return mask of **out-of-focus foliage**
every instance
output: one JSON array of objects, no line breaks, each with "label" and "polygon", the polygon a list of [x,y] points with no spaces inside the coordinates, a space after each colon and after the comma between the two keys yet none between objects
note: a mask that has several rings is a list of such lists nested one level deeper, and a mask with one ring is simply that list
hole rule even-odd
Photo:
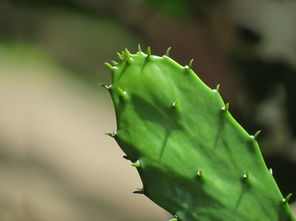
[{"label": "out-of-focus foliage", "polygon": [[183,0],[177,0],[173,1],[167,0],[160,1],[156,0],[145,0],[145,3],[155,8],[155,10],[159,10],[164,12],[172,16],[176,16],[177,18],[181,18],[188,17],[192,15],[188,2]]},{"label": "out-of-focus foliage", "polygon": [[[31,45],[0,45],[0,98],[2,102],[0,120],[0,136],[1,140],[0,153],[0,219],[4,221],[13,220],[71,220],[75,221],[88,220],[136,220],[140,217],[147,221],[153,219],[162,220],[156,217],[165,217],[165,213],[158,213],[158,208],[143,198],[141,204],[147,205],[145,210],[136,202],[141,198],[130,195],[131,191],[140,185],[134,172],[130,170],[129,164],[122,160],[112,165],[113,157],[122,157],[121,151],[110,148],[111,144],[107,139],[105,141],[103,132],[114,126],[114,122],[109,111],[110,103],[105,95],[100,94],[97,90],[78,79],[74,78],[53,59],[41,50]],[[134,186],[128,186],[124,184],[127,178],[133,180]],[[115,173],[119,168],[125,170],[121,175]],[[98,104],[98,100],[103,101],[106,105]],[[133,209],[129,208],[129,203],[134,204]],[[109,164],[107,172],[105,166]],[[122,183],[118,189],[118,183]]]}]

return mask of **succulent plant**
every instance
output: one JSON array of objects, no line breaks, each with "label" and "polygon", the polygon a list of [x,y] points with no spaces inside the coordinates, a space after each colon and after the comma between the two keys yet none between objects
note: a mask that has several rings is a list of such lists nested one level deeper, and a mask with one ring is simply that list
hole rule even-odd
[{"label": "succulent plant", "polygon": [[211,89],[202,82],[192,69],[192,59],[187,66],[182,66],[169,57],[170,47],[164,56],[160,57],[151,54],[150,46],[144,54],[139,46],[137,54],[131,54],[127,49],[118,54],[119,62],[105,63],[112,72],[112,85],[100,84],[110,92],[114,104],[117,124],[117,131],[106,134],[114,138],[126,155],[125,158],[131,161],[131,165],[137,169],[144,186],[134,192],[143,194],[175,216],[174,220],[183,221],[289,221],[295,220],[288,203],[291,194],[284,198],[281,193],[272,175],[272,171],[267,168],[256,140],[260,130],[253,135],[248,134],[231,115],[229,111],[229,103],[224,103],[219,92],[219,84],[215,89]]}]

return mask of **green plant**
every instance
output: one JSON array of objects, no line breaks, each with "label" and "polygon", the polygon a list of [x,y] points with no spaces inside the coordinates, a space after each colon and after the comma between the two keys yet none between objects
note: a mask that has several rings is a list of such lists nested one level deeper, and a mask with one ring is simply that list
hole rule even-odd
[{"label": "green plant", "polygon": [[294,217],[289,207],[288,203],[291,193],[284,199],[272,175],[271,171],[267,169],[256,140],[260,131],[250,136],[235,120],[229,112],[229,103],[225,104],[219,93],[219,85],[213,90],[206,86],[191,69],[192,60],[184,67],[180,65],[169,57],[169,48],[164,56],[160,57],[152,55],[149,46],[146,54],[139,50],[135,55],[126,50],[118,54],[120,62],[111,61],[113,65],[106,63],[112,72],[112,86],[100,84],[110,92],[115,108],[117,123],[117,131],[113,133],[106,133],[117,140],[119,145],[126,154],[125,158],[132,161],[132,166],[136,167],[143,182],[143,188],[134,192],[144,194],[153,201],[174,215],[178,221],[215,221],[219,220],[256,221],[293,221]]}]

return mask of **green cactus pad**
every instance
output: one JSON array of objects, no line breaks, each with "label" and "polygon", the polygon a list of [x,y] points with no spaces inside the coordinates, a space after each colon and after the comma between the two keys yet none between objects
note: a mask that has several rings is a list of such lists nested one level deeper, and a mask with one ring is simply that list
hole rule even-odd
[{"label": "green cactus pad", "polygon": [[177,221],[290,221],[294,220],[288,204],[282,195],[272,175],[266,166],[256,140],[257,135],[251,136],[239,125],[229,112],[229,104],[224,103],[219,93],[219,86],[215,89],[211,89],[203,83],[191,69],[192,61],[184,67],[173,60],[166,55],[161,57],[152,55],[149,47],[146,54],[140,51],[132,55],[128,50],[118,53],[120,63],[106,64],[112,71],[112,86],[102,85],[110,92],[115,108],[117,123],[117,131],[108,135],[114,137],[132,164],[138,171],[143,183],[143,189],[135,192],[144,194],[153,201],[177,217]]}]

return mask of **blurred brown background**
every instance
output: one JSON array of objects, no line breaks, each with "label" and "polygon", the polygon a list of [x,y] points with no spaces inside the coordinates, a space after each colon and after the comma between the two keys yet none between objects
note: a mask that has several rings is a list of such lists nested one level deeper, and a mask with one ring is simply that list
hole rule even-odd
[{"label": "blurred brown background", "polygon": [[109,95],[97,86],[98,82],[110,82],[110,75],[103,62],[116,58],[116,52],[128,48],[134,53],[139,42],[143,48],[150,44],[154,54],[162,55],[167,47],[172,46],[171,56],[180,63],[186,65],[191,58],[195,60],[193,68],[210,87],[214,87],[219,83],[224,100],[231,103],[231,112],[250,134],[262,129],[259,142],[268,166],[273,168],[274,175],[284,195],[296,191],[296,91],[296,2],[291,0],[110,0],[0,0],[0,212],[0,221],[133,221],[168,220],[171,216],[144,196],[132,194],[135,189],[142,186],[135,169],[131,168],[129,162],[122,159],[122,152],[114,141],[102,133],[116,130],[114,111]]}]

